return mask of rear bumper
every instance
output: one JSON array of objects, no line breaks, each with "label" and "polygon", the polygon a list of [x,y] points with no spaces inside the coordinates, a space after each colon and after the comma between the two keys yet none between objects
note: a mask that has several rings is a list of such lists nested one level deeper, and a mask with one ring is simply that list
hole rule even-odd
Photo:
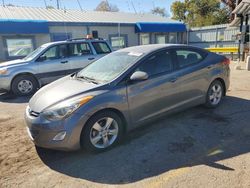
[{"label": "rear bumper", "polygon": [[230,86],[230,77],[231,71],[229,66],[228,66],[225,77],[224,78],[226,88],[224,89],[226,89],[225,92],[227,92]]}]

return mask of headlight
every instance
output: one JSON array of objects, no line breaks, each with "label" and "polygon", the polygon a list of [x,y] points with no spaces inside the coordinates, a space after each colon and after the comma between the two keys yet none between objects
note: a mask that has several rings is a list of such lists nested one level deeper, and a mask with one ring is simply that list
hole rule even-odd
[{"label": "headlight", "polygon": [[0,69],[0,75],[5,75],[9,72],[8,71],[7,69]]},{"label": "headlight", "polygon": [[64,118],[66,118],[72,114],[73,112],[86,103],[91,100],[94,96],[86,96],[86,97],[75,99],[68,100],[64,102],[62,102],[46,109],[41,113],[43,117],[51,121],[55,121],[60,120]]}]

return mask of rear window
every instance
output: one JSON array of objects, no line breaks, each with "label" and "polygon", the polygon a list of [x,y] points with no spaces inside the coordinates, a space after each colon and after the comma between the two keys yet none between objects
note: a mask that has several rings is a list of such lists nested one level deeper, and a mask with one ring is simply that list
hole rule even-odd
[{"label": "rear window", "polygon": [[195,50],[183,49],[178,49],[180,50],[176,50],[177,60],[178,58],[178,64],[180,68],[182,68],[197,64],[202,61],[205,57],[206,56],[205,52]]},{"label": "rear window", "polygon": [[106,54],[111,52],[111,50],[107,44],[108,43],[102,42],[92,42],[92,44],[97,54]]}]

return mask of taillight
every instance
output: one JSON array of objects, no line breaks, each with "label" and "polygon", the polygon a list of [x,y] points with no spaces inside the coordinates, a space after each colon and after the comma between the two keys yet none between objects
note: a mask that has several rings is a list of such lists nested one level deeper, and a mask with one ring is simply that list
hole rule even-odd
[{"label": "taillight", "polygon": [[221,62],[225,65],[229,65],[230,63],[230,59],[226,58]]}]

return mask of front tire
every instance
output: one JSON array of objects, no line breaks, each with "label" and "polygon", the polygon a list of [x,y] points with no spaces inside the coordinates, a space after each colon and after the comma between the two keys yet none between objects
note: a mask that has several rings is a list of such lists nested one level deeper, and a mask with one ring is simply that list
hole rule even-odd
[{"label": "front tire", "polygon": [[105,111],[100,113],[99,113],[90,118],[90,119],[85,126],[81,134],[81,145],[87,150],[93,152],[101,152],[110,149],[120,141],[123,133],[123,123],[120,117],[115,113],[111,111]]},{"label": "front tire", "polygon": [[15,77],[12,83],[11,89],[14,94],[18,96],[28,96],[35,93],[36,92],[38,88],[38,84],[36,79],[32,76],[30,75],[22,75]]},{"label": "front tire", "polygon": [[212,82],[207,92],[206,101],[205,106],[209,108],[215,108],[219,106],[223,98],[224,94],[224,89],[222,84],[221,81],[217,80],[213,81],[215,82]]}]

